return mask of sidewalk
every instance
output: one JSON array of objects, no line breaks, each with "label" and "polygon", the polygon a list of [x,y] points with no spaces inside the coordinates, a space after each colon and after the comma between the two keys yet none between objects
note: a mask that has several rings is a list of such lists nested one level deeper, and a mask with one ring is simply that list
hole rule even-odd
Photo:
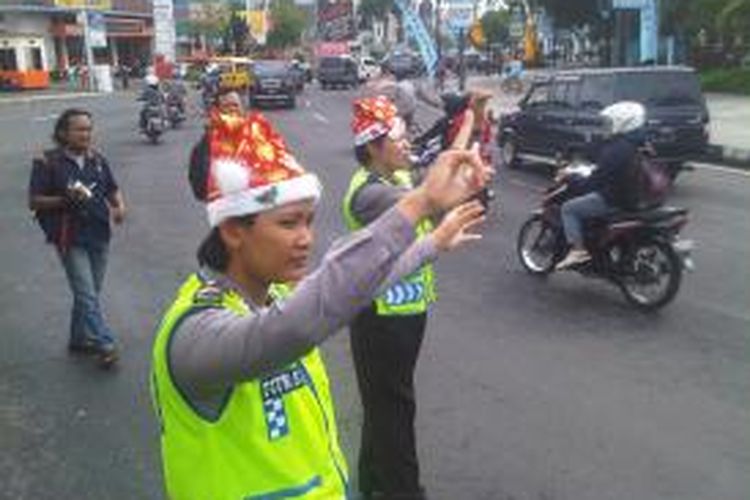
[{"label": "sidewalk", "polygon": [[[705,94],[711,120],[710,125],[710,143],[706,159],[728,165],[741,167],[750,168],[750,132],[747,127],[750,122],[750,97],[725,94]],[[501,91],[499,76],[468,76],[466,87],[470,90],[474,89],[487,91],[494,94],[489,106],[496,118],[517,109],[517,104],[524,94],[508,94]],[[421,89],[424,95],[433,95],[429,98],[430,104],[439,106],[439,98],[435,89],[430,87],[423,82]],[[446,91],[457,90],[457,81],[453,80],[446,85]],[[527,72],[527,80],[534,77]]]},{"label": "sidewalk", "polygon": [[[75,99],[89,97],[99,97],[111,94],[89,91],[85,89],[76,88],[72,88],[66,83],[56,82],[51,84],[50,88],[37,90],[5,91],[0,91],[0,105],[5,104],[9,104],[26,103],[38,101],[58,100]],[[138,83],[131,79],[129,90],[123,90],[120,86],[118,81],[115,85],[114,93],[129,92],[133,92],[137,89]]]},{"label": "sidewalk", "polygon": [[710,127],[710,137],[712,148],[716,148],[719,155],[730,163],[735,163],[743,166],[750,167],[750,131],[747,126],[750,122],[750,97],[727,94],[705,94],[711,120]]}]

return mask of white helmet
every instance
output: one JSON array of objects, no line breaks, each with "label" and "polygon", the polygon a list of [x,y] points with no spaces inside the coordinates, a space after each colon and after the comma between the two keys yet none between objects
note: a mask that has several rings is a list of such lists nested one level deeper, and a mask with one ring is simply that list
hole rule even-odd
[{"label": "white helmet", "polygon": [[157,86],[159,83],[159,79],[156,75],[152,74],[148,74],[144,79],[144,83],[149,86]]},{"label": "white helmet", "polygon": [[644,126],[646,122],[646,111],[643,105],[637,102],[629,101],[621,101],[607,107],[599,114],[608,121],[608,126],[612,135],[624,134],[638,129]]}]

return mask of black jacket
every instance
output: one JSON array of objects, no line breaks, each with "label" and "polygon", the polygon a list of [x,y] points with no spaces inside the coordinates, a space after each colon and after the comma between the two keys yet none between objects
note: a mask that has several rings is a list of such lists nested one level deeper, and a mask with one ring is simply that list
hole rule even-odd
[{"label": "black jacket", "polygon": [[639,135],[621,135],[608,140],[601,144],[595,154],[597,167],[586,183],[586,190],[590,192],[599,192],[609,205],[620,208],[627,208],[631,195],[628,190],[633,189],[631,179],[637,152],[641,141]]}]

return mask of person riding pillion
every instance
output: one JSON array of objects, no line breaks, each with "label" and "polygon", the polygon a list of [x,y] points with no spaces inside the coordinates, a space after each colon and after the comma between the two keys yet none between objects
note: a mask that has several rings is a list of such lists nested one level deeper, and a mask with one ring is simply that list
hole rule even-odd
[{"label": "person riding pillion", "polygon": [[327,253],[317,271],[306,272],[314,238],[312,223],[321,188],[315,175],[301,169],[282,138],[262,115],[215,115],[209,129],[209,161],[192,163],[191,186],[196,197],[205,203],[211,231],[198,250],[200,268],[183,283],[161,321],[154,341],[151,383],[153,401],[160,424],[162,460],[168,497],[177,500],[241,500],[271,498],[338,499],[348,496],[349,476],[339,442],[329,381],[317,346],[347,323],[388,283],[423,264],[413,249],[416,228],[424,218],[458,206],[432,234],[438,248],[448,250],[468,239],[464,230],[477,222],[478,215],[460,204],[485,184],[485,171],[477,156],[464,152],[447,153],[438,159],[421,187],[408,191],[393,209]]}]

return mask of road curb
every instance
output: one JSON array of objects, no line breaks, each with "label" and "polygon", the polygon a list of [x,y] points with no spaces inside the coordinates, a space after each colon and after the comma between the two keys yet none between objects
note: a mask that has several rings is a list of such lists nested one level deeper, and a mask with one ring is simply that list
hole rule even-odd
[{"label": "road curb", "polygon": [[750,150],[735,147],[716,145],[713,144],[708,146],[705,158],[706,161],[714,162],[729,167],[750,170]]}]

